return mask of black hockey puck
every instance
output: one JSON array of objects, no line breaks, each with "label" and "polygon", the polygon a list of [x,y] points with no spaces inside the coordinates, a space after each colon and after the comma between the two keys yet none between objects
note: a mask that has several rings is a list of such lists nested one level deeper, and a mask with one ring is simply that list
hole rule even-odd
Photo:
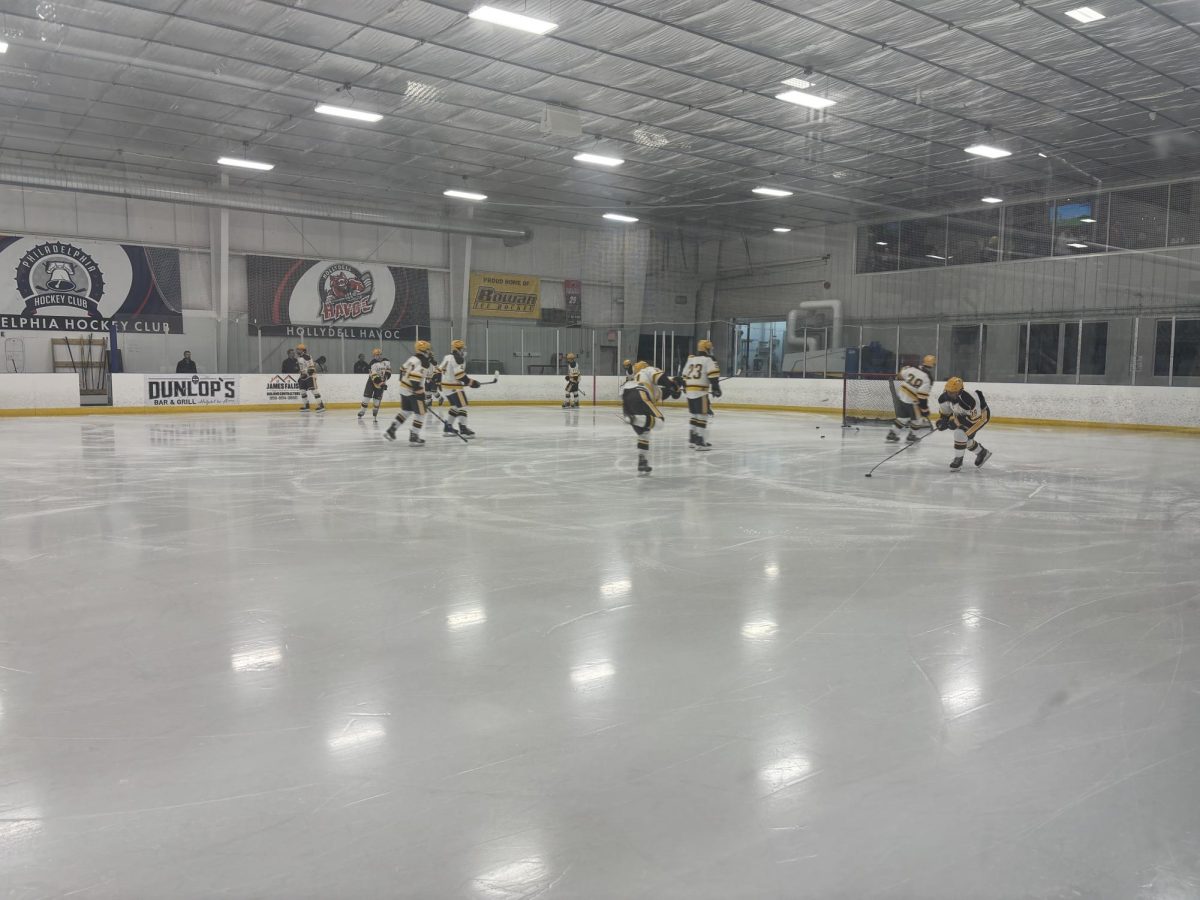
[{"label": "black hockey puck", "polygon": [[866,473],[864,477],[870,478],[871,477],[872,477],[871,473]]},{"label": "black hockey puck", "polygon": [[821,437],[821,439],[825,439],[825,436],[823,435],[819,437]]}]

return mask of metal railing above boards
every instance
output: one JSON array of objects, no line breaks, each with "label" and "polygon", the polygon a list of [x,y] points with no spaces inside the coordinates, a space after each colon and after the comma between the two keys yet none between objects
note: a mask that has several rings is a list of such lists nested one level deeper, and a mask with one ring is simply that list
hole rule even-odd
[{"label": "metal railing above boards", "polygon": [[[749,377],[843,378],[843,373],[856,375],[895,374],[902,366],[919,364],[926,354],[936,355],[935,379],[940,382],[955,374],[969,381],[1091,385],[1200,386],[1200,313],[1186,315],[1079,317],[1064,316],[1009,321],[924,323],[903,325],[843,325],[841,339],[834,338],[829,328],[804,329],[783,353],[780,366],[755,364],[755,353],[761,350],[750,340],[733,352],[733,365]],[[758,358],[774,359],[772,347]]]}]

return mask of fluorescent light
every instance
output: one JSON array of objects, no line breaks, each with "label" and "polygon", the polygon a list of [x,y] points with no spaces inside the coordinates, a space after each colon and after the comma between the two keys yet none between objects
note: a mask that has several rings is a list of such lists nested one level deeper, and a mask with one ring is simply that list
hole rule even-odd
[{"label": "fluorescent light", "polygon": [[638,218],[616,213],[603,213],[603,218],[608,220],[626,223],[635,223],[639,221]]},{"label": "fluorescent light", "polygon": [[945,261],[953,257],[947,257],[934,254],[926,254],[927,258],[930,258],[938,260]]},{"label": "fluorescent light", "polygon": [[780,198],[793,196],[793,192],[782,189],[767,187],[757,187],[752,190],[752,193],[765,196]]},{"label": "fluorescent light", "polygon": [[0,41],[0,54],[6,53],[9,47],[8,42]]},{"label": "fluorescent light", "polygon": [[877,241],[875,245],[882,246],[888,246],[888,242],[881,241]]},{"label": "fluorescent light", "polygon": [[981,156],[992,159],[996,159],[1006,157],[1012,155],[1011,152],[1003,149],[981,144],[977,144],[965,148],[965,152],[975,155]]},{"label": "fluorescent light", "polygon": [[576,161],[610,167],[618,166],[624,163],[624,159],[583,152],[580,152],[572,158]]},{"label": "fluorescent light", "polygon": [[776,99],[814,109],[823,109],[835,105],[836,101],[799,90],[791,90],[776,95]]},{"label": "fluorescent light", "polygon": [[788,78],[783,81],[782,84],[800,90],[805,90],[813,86],[811,82],[800,78]]},{"label": "fluorescent light", "polygon": [[460,190],[448,189],[443,191],[443,195],[449,197],[473,201],[482,201],[487,199],[487,195],[480,193]]},{"label": "fluorescent light", "polygon": [[1080,223],[1093,224],[1097,222],[1097,220],[1090,217],[1080,218]]},{"label": "fluorescent light", "polygon": [[1088,249],[1089,245],[1082,243],[1075,242],[1073,243],[1069,243],[1068,247],[1076,249]]},{"label": "fluorescent light", "polygon": [[788,227],[784,227],[776,227],[772,229],[776,233],[789,233],[792,229]]},{"label": "fluorescent light", "polygon": [[991,196],[982,197],[980,201],[991,204],[1004,202],[1002,198]]},{"label": "fluorescent light", "polygon": [[1104,19],[1105,15],[1089,7],[1080,7],[1075,9],[1066,11],[1066,15],[1082,23],[1088,23]]},{"label": "fluorescent light", "polygon": [[260,171],[271,171],[275,167],[274,164],[256,161],[243,158],[225,157],[218,158],[218,164],[226,166],[250,169]]},{"label": "fluorescent light", "polygon": [[314,111],[321,114],[374,123],[381,121],[383,116],[377,113],[321,103],[315,106]]},{"label": "fluorescent light", "polygon": [[543,35],[557,28],[557,24],[486,5],[477,8],[469,13],[469,17],[482,21],[536,34]]}]

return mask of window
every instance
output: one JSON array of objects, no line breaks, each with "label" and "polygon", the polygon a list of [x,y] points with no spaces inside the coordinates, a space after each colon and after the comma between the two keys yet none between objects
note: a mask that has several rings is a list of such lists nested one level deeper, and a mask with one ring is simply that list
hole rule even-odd
[{"label": "window", "polygon": [[975,379],[981,369],[981,330],[985,330],[985,326],[975,325],[956,325],[951,328],[951,350],[948,371],[949,375],[957,375],[967,380]]},{"label": "window", "polygon": [[1051,255],[1053,202],[1048,201],[1012,205],[1006,210],[1004,244],[1005,258],[1009,260],[1047,257]]},{"label": "window", "polygon": [[1000,209],[994,207],[983,210],[952,216],[948,220],[948,253],[947,266],[964,265],[985,262],[996,262],[1000,260]]},{"label": "window", "polygon": [[1108,331],[1108,322],[1086,322],[1082,324],[1082,342],[1079,322],[1022,324],[1019,331],[1017,373],[1032,375],[1104,375],[1106,367]]},{"label": "window", "polygon": [[1080,334],[1080,322],[1067,322],[1064,326],[1062,375],[1105,375],[1107,351],[1108,322],[1085,322],[1082,326],[1082,340]]},{"label": "window", "polygon": [[1200,319],[1177,319],[1174,324],[1174,347],[1172,356],[1172,320],[1161,320],[1157,321],[1154,362],[1154,375],[1161,377],[1171,375],[1175,377],[1200,377]]},{"label": "window", "polygon": [[933,267],[942,267],[947,265],[947,218],[942,216],[900,222],[900,268],[906,270]]},{"label": "window", "polygon": [[1053,256],[1072,256],[1103,252],[1108,249],[1105,242],[1108,210],[1108,195],[1098,194],[1056,200],[1055,206]]},{"label": "window", "polygon": [[897,270],[900,226],[898,222],[891,222],[858,227],[857,273],[866,273]]},{"label": "window", "polygon": [[1195,244],[1200,243],[1200,182],[1184,182],[1170,185],[1170,207],[1168,225],[1168,245],[1173,246]]},{"label": "window", "polygon": [[1109,244],[1111,250],[1134,249],[1145,249],[1165,246],[1169,186],[1163,185],[1156,187],[1115,192],[1111,194]]}]

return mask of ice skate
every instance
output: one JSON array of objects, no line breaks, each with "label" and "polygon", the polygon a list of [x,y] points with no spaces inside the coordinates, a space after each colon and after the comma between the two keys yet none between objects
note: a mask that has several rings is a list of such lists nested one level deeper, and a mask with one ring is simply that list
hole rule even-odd
[{"label": "ice skate", "polygon": [[322,402],[316,407],[315,412],[318,413],[322,413],[326,411],[326,405]]},{"label": "ice skate", "polygon": [[892,431],[888,431],[885,438],[886,442],[899,442],[900,440],[899,436]]},{"label": "ice skate", "polygon": [[443,436],[457,436],[458,432],[456,431],[454,427],[447,423],[443,427]]},{"label": "ice skate", "polygon": [[366,407],[362,407],[356,416],[360,419],[363,419],[365,415],[366,411]]},{"label": "ice skate", "polygon": [[637,470],[639,475],[649,475],[653,469],[645,458],[639,458]]},{"label": "ice skate", "polygon": [[963,462],[963,457],[957,457],[951,462],[950,467],[953,470],[958,470],[962,468]]},{"label": "ice skate", "polygon": [[920,439],[914,432],[910,432],[907,436],[906,441],[909,443],[917,443]]},{"label": "ice skate", "polygon": [[384,434],[385,439],[393,442],[397,439],[396,428],[394,425],[388,427]]},{"label": "ice skate", "polygon": [[569,401],[564,401],[562,404],[562,408],[565,409],[569,409],[570,405]]},{"label": "ice skate", "polygon": [[975,464],[976,467],[981,467],[992,455],[991,451],[981,447],[979,452],[976,457]]},{"label": "ice skate", "polygon": [[311,412],[310,406],[307,402],[299,408],[299,412]]},{"label": "ice skate", "polygon": [[426,443],[424,439],[419,436],[416,432],[410,432],[409,439],[410,445],[423,445]]},{"label": "ice skate", "polygon": [[465,437],[470,438],[475,436],[476,432],[469,428],[464,424],[460,424],[458,433]]}]

